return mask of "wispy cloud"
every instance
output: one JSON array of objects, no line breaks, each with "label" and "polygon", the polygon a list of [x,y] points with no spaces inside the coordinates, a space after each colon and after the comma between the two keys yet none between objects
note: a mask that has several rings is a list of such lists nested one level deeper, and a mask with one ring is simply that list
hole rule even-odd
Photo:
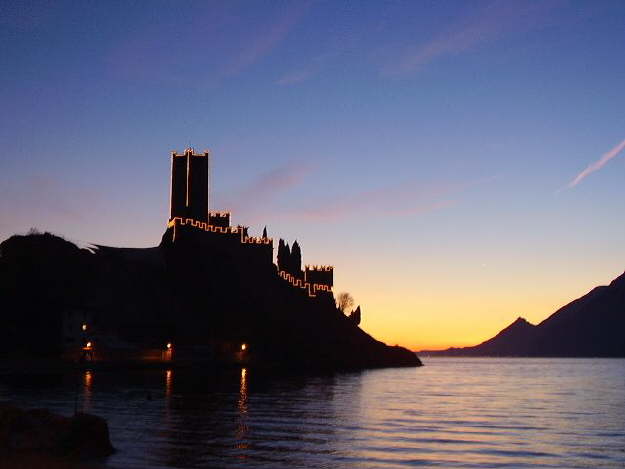
[{"label": "wispy cloud", "polygon": [[218,204],[231,210],[254,217],[254,211],[261,210],[272,200],[279,195],[284,192],[299,185],[315,168],[305,163],[296,162],[292,162],[283,166],[274,169],[261,175],[233,194],[229,197],[219,197]]},{"label": "wispy cloud", "polygon": [[305,70],[300,70],[292,72],[286,74],[276,81],[276,84],[281,85],[290,85],[302,82],[306,80],[312,76],[315,70],[309,69],[303,69]]},{"label": "wispy cloud", "polygon": [[606,153],[602,155],[600,159],[594,162],[576,176],[568,185],[569,188],[575,187],[578,184],[585,178],[592,173],[599,170],[612,159],[619,155],[625,148],[625,140],[621,141],[621,142]]},{"label": "wispy cloud", "polygon": [[470,187],[490,181],[495,178],[488,178],[474,181],[426,184],[421,184],[414,181],[406,184],[355,193],[338,199],[328,200],[313,207],[309,207],[289,214],[291,217],[306,220],[331,220],[363,214],[382,213],[387,216],[404,216],[417,215],[452,206],[457,202],[453,198]]},{"label": "wispy cloud", "polygon": [[247,223],[265,222],[273,220],[289,220],[305,222],[332,221],[367,215],[382,214],[386,216],[414,216],[454,206],[460,194],[473,187],[493,181],[497,176],[465,181],[425,183],[418,181],[409,181],[402,184],[366,190],[330,197],[325,194],[324,185],[320,186],[317,182],[308,188],[309,196],[303,199],[298,196],[295,205],[290,198],[285,198],[285,193],[307,184],[306,179],[319,168],[297,162],[293,162],[261,175],[226,198],[218,194],[216,206],[230,210]]},{"label": "wispy cloud", "polygon": [[276,84],[285,86],[300,83],[307,80],[313,76],[318,74],[326,64],[328,62],[334,58],[342,54],[347,46],[344,44],[343,46],[339,47],[332,51],[318,56],[310,60],[301,68],[287,73],[277,80]]},{"label": "wispy cloud", "polygon": [[431,61],[443,56],[457,54],[474,48],[484,43],[495,40],[506,34],[517,31],[524,31],[536,26],[548,11],[562,3],[556,0],[540,2],[518,2],[507,0],[491,2],[476,14],[465,18],[441,32],[431,39],[421,44],[404,49],[400,56],[382,70],[383,74],[394,76],[408,75],[416,72]]},{"label": "wispy cloud", "polygon": [[[130,37],[124,38],[108,53],[109,72],[114,76],[128,79],[172,82],[196,87],[215,86],[230,77],[239,75],[271,54],[287,37],[305,15],[311,3],[307,1],[269,4],[262,15],[252,15],[248,8],[241,10],[236,4],[227,2],[207,3],[183,10],[190,22],[183,28],[178,27],[177,16],[160,18],[156,24],[143,22]],[[193,73],[185,73],[192,67]]]},{"label": "wispy cloud", "polygon": [[99,193],[89,187],[72,182],[51,174],[38,174],[33,176],[21,179],[0,180],[2,188],[0,199],[0,214],[2,214],[2,223],[0,227],[0,240],[17,232],[22,232],[32,227],[47,230],[62,226],[76,226],[87,223],[91,220],[90,216],[94,213],[102,214],[107,210]]},{"label": "wispy cloud", "polygon": [[263,57],[270,53],[287,35],[309,8],[311,2],[295,2],[290,4],[284,13],[275,21],[262,28],[256,36],[250,38],[249,42],[231,62],[226,67],[222,72],[225,76],[234,75],[253,64]]}]

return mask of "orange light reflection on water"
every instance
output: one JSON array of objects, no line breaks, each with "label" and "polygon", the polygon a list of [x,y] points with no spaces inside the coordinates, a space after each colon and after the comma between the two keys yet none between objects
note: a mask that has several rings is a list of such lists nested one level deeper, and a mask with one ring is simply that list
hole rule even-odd
[{"label": "orange light reflection on water", "polygon": [[[242,440],[237,442],[236,447],[240,449],[246,449],[250,446],[246,441],[242,441],[246,436],[249,430],[247,423],[248,405],[248,377],[246,368],[242,368],[241,371],[240,377],[239,398],[237,403],[238,413],[238,422],[236,430],[236,440]],[[242,454],[241,457],[245,457]]]},{"label": "orange light reflection on water", "polygon": [[167,369],[165,372],[165,395],[168,401],[171,397],[172,393],[173,378],[171,369]]},{"label": "orange light reflection on water", "polygon": [[91,409],[91,405],[93,390],[93,374],[91,370],[86,370],[83,375],[83,386],[84,390],[83,397],[83,412],[87,413]]}]

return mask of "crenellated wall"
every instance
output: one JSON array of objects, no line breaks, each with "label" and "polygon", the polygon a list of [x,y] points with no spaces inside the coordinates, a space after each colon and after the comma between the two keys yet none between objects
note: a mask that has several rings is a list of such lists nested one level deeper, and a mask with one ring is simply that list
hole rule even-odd
[{"label": "crenellated wall", "polygon": [[[172,151],[170,210],[170,218],[167,225],[171,242],[176,242],[182,238],[197,236],[198,231],[220,235],[211,242],[219,243],[219,248],[232,255],[240,262],[249,262],[271,266],[273,262],[273,240],[265,236],[261,237],[249,237],[245,226],[230,226],[231,212],[223,211],[209,211],[208,190],[209,152],[196,154],[192,148],[188,148],[181,154]],[[329,266],[307,266],[302,280],[301,275],[301,252],[296,241],[293,246],[294,260],[288,271],[279,270],[279,276],[294,287],[307,291],[309,297],[315,297],[318,292],[331,292],[333,284],[333,268]],[[241,250],[235,246],[251,246],[253,250]]]},{"label": "crenellated wall", "polygon": [[185,226],[190,226],[207,232],[218,233],[229,235],[234,235],[239,238],[240,242],[244,244],[271,245],[273,248],[273,238],[267,238],[245,236],[245,230],[243,227],[233,226],[216,226],[190,218],[175,217],[167,223],[167,228],[174,228],[174,234],[173,241],[176,241],[176,227]]},{"label": "crenellated wall", "polygon": [[296,277],[289,273],[285,271],[279,271],[278,275],[285,280],[294,287],[299,288],[303,290],[307,290],[309,297],[316,297],[318,292],[327,292],[332,293],[332,290],[330,286],[317,283],[308,282]]},{"label": "crenellated wall", "polygon": [[305,281],[315,284],[319,284],[327,286],[331,288],[333,285],[333,266],[329,266],[305,265],[304,277]]},{"label": "crenellated wall", "polygon": [[[175,217],[167,223],[167,228],[172,230],[171,241],[174,242],[182,235],[184,230],[192,229],[194,233],[201,232],[219,234],[238,242],[239,245],[254,247],[266,246],[262,252],[262,256],[266,263],[273,263],[273,238],[245,236],[245,228],[232,226],[216,226],[191,218]],[[332,293],[333,266],[306,266],[306,279],[297,278],[286,271],[279,271],[278,275],[293,287],[305,291],[309,297],[316,297],[319,292]]]},{"label": "crenellated wall", "polygon": [[213,226],[226,227],[230,227],[230,220],[231,216],[230,212],[224,211],[210,211],[209,214],[209,221],[208,219],[209,224]]}]

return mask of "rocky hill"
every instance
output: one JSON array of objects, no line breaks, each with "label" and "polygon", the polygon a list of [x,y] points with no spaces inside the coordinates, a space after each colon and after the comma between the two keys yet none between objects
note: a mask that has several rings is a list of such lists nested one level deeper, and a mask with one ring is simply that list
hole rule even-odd
[{"label": "rocky hill", "polygon": [[316,368],[335,369],[389,366],[417,366],[421,364],[414,353],[400,347],[389,347],[371,337],[335,308],[332,295],[312,299],[304,292],[291,286],[277,275],[275,264],[257,265],[215,246],[209,239],[171,242],[165,235],[160,246],[146,249],[133,249],[98,246],[93,249],[82,249],[59,237],[47,233],[11,237],[0,244],[0,295],[2,299],[0,339],[4,345],[0,355],[26,355],[53,356],[62,353],[63,313],[69,310],[88,311],[93,314],[98,330],[115,336],[121,341],[143,347],[158,347],[172,339],[180,350],[204,350],[216,344],[247,342],[252,357],[258,364],[293,367],[300,369]]}]

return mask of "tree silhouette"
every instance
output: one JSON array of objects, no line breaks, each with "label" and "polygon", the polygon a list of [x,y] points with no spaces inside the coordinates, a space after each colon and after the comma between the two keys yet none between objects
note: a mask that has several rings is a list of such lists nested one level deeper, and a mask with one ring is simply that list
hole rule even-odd
[{"label": "tree silhouette", "polygon": [[349,308],[351,308],[354,304],[354,299],[349,292],[342,292],[337,295],[336,299],[336,303],[337,309],[345,314]]},{"label": "tree silhouette", "polygon": [[359,325],[361,321],[361,310],[359,305],[357,308],[350,313],[349,318],[350,319],[357,325]]},{"label": "tree silhouette", "polygon": [[290,264],[290,250],[288,244],[285,244],[283,239],[280,239],[279,242],[277,258],[278,266],[279,270],[283,270],[289,272],[290,270],[289,266]]},{"label": "tree silhouette", "polygon": [[301,250],[299,245],[297,241],[295,241],[291,249],[290,262],[290,266],[291,272],[294,276],[299,277],[301,276]]}]

